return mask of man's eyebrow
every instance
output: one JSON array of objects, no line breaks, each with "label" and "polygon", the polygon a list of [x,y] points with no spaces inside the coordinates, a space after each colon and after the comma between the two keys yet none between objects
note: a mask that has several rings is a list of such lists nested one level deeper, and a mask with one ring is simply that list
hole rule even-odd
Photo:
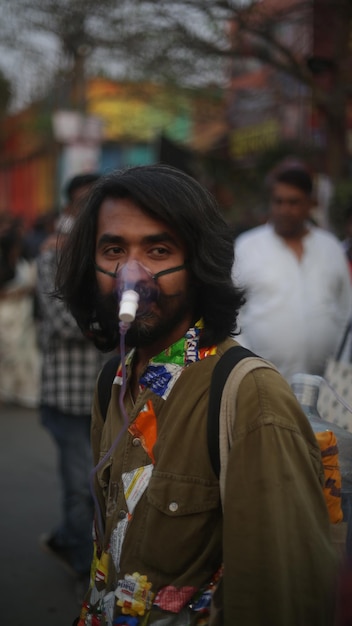
[{"label": "man's eyebrow", "polygon": [[[158,233],[147,235],[141,239],[142,245],[157,243],[169,243],[178,247],[179,245],[176,240],[169,232],[165,232]],[[124,237],[116,234],[105,233],[98,239],[97,248],[106,244],[126,245],[128,243]]]},{"label": "man's eyebrow", "polygon": [[108,243],[111,244],[122,244],[126,243],[125,239],[121,236],[113,234],[108,233],[104,233],[99,239],[97,243],[97,247],[103,246],[103,245]]},{"label": "man's eyebrow", "polygon": [[142,242],[143,244],[154,243],[170,243],[177,246],[178,245],[176,239],[168,232],[161,232],[154,234],[148,235],[142,238]]}]

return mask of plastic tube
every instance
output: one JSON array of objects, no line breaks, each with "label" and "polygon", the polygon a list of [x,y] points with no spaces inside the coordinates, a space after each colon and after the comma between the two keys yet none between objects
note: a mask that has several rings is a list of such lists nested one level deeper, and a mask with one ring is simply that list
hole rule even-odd
[{"label": "plastic tube", "polygon": [[121,321],[120,324],[120,349],[122,373],[122,384],[119,397],[119,404],[123,419],[123,425],[106,454],[92,470],[90,474],[90,489],[94,504],[96,513],[97,531],[101,545],[103,545],[104,535],[104,528],[100,505],[95,491],[94,482],[95,476],[99,470],[103,467],[110,457],[123,436],[128,431],[128,416],[124,404],[124,398],[126,390],[126,377],[125,354],[125,335],[130,325],[131,324]]},{"label": "plastic tube", "polygon": [[128,417],[124,403],[124,398],[126,390],[125,341],[125,336],[131,324],[135,319],[139,307],[147,308],[150,304],[158,295],[159,291],[154,281],[151,272],[137,261],[130,261],[123,266],[117,273],[116,278],[116,287],[119,303],[120,350],[122,374],[122,384],[119,397],[119,405],[123,419],[123,425],[105,455],[93,469],[90,475],[90,488],[96,511],[97,531],[101,545],[103,544],[104,534],[104,530],[102,516],[99,502],[95,492],[94,483],[95,477],[97,473],[107,462],[121,439],[128,429]]}]

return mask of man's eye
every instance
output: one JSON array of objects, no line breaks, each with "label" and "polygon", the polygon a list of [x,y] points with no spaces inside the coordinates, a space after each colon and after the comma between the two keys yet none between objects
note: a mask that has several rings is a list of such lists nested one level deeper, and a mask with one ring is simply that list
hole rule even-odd
[{"label": "man's eye", "polygon": [[154,256],[163,256],[167,255],[168,251],[166,248],[162,247],[156,247],[158,248],[153,248],[152,251],[151,251]]},{"label": "man's eye", "polygon": [[105,249],[104,254],[107,255],[118,255],[123,253],[123,249],[121,247],[117,246],[112,246],[110,247]]}]

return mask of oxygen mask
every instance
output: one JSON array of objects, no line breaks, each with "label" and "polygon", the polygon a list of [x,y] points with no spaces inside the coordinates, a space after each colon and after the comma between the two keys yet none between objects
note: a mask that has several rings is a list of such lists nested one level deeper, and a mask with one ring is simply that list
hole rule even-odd
[{"label": "oxygen mask", "polygon": [[119,318],[122,323],[130,324],[138,316],[145,314],[148,310],[153,302],[156,302],[159,296],[159,288],[152,273],[138,261],[132,260],[121,266],[116,273],[116,291],[119,304]]}]

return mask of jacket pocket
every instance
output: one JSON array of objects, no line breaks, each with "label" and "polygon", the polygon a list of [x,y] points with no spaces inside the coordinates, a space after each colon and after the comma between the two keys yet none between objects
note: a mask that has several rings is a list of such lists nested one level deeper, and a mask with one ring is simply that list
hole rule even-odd
[{"label": "jacket pocket", "polygon": [[207,549],[213,541],[215,529],[221,517],[219,489],[218,485],[198,478],[175,475],[154,470],[147,490],[143,531],[140,543],[140,556],[146,564],[161,571],[174,576],[185,572],[200,556],[206,560]]}]

